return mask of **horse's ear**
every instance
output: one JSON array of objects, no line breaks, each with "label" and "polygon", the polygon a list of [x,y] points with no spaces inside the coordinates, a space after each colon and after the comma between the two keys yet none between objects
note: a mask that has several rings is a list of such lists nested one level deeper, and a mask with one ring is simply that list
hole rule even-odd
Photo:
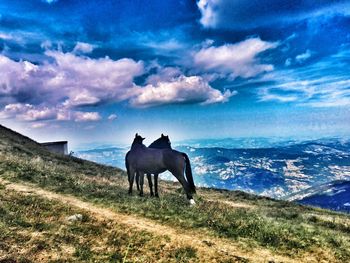
[{"label": "horse's ear", "polygon": [[161,136],[162,138],[165,137],[162,132]]},{"label": "horse's ear", "polygon": [[135,135],[135,138],[139,136],[137,132]]},{"label": "horse's ear", "polygon": [[144,140],[146,139],[141,137],[143,142],[143,140]]}]

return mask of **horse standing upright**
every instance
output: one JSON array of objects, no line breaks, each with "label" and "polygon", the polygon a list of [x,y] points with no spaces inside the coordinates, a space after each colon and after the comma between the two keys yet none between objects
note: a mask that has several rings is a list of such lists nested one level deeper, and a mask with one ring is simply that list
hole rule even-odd
[{"label": "horse standing upright", "polygon": [[[182,185],[190,202],[194,203],[192,195],[196,192],[189,160],[186,154],[170,149],[159,149],[147,148],[143,143],[144,138],[136,134],[130,151],[127,153],[125,161],[128,174],[129,184],[129,192],[131,195],[135,173],[139,172],[141,175],[148,174],[159,174],[167,170],[173,174]],[[143,192],[143,175],[140,178],[140,191]]]},{"label": "horse standing upright", "polygon": [[[161,134],[161,137],[156,140],[148,146],[148,148],[161,149],[172,149],[171,147],[171,143],[168,136]],[[147,172],[147,180],[149,184],[150,191],[150,195],[152,196],[159,197],[158,190],[158,174],[154,174],[154,183],[155,193],[153,193],[153,186],[151,174],[148,174]],[[140,192],[139,182],[140,174],[138,171],[136,174],[136,180],[137,188]],[[184,158],[188,158],[188,157],[185,153],[181,153],[186,157]],[[190,165],[189,162],[188,160],[188,165]],[[144,174],[140,175],[143,176],[143,175]]]}]

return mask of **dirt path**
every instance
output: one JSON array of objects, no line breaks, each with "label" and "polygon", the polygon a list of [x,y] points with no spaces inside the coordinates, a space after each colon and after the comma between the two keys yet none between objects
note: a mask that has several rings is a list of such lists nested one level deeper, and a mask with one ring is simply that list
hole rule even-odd
[{"label": "dirt path", "polygon": [[213,256],[217,256],[224,255],[232,257],[234,263],[246,260],[254,262],[300,262],[300,260],[287,258],[277,255],[273,255],[269,250],[257,249],[246,251],[241,248],[231,240],[220,238],[216,238],[205,234],[205,232],[183,230],[164,225],[145,218],[122,214],[79,199],[73,196],[60,194],[45,190],[30,184],[18,183],[9,182],[0,178],[0,184],[4,185],[6,189],[12,190],[28,194],[32,194],[52,200],[60,201],[64,203],[87,211],[94,215],[97,220],[112,220],[118,223],[126,225],[130,227],[149,232],[155,235],[162,236],[167,235],[173,243],[183,245],[191,246],[197,249],[199,257],[202,262],[210,261],[213,262]]},{"label": "dirt path", "polygon": [[255,207],[252,205],[248,205],[250,204],[236,202],[224,200],[218,200],[208,199],[205,201],[211,202],[215,202],[213,203],[217,202],[225,204],[233,208],[240,208],[251,209]]}]

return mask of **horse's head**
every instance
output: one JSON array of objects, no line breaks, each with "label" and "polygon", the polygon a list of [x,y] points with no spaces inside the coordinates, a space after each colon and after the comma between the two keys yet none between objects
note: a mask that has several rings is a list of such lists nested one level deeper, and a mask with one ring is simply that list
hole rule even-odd
[{"label": "horse's head", "polygon": [[139,133],[136,133],[135,136],[133,143],[133,145],[137,144],[141,144],[142,146],[143,142],[144,139],[146,139],[141,136],[137,134]]},{"label": "horse's head", "polygon": [[161,134],[161,137],[156,140],[151,144],[150,143],[149,148],[164,149],[171,149],[171,143],[168,136]]},{"label": "horse's head", "polygon": [[168,135],[164,136],[166,135],[163,135],[163,132],[161,135],[160,142],[164,145],[170,148],[171,148],[171,143]]}]

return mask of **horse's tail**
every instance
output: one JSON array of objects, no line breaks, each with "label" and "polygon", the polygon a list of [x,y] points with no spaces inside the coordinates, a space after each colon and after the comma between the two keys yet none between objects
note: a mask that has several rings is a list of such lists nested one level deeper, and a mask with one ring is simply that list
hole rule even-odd
[{"label": "horse's tail", "polygon": [[183,153],[182,154],[184,157],[186,162],[186,166],[185,170],[187,182],[189,183],[190,188],[193,193],[196,193],[196,190],[193,178],[192,173],[190,162],[190,161],[187,154]]}]

